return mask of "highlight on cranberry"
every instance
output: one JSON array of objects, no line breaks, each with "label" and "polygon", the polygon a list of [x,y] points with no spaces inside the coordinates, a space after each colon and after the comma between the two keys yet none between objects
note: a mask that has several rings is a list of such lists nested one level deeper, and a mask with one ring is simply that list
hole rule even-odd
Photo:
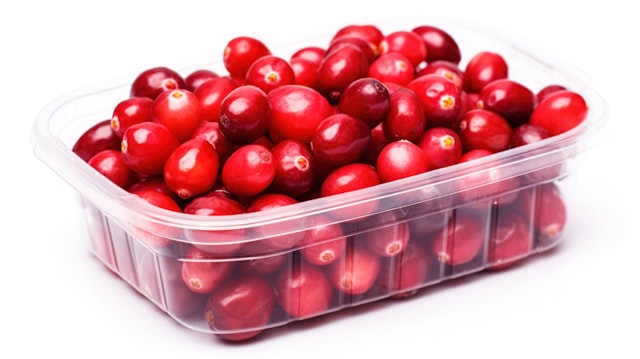
[{"label": "highlight on cranberry", "polygon": [[[195,327],[207,328],[224,340],[245,341],[272,327],[377,299],[407,297],[428,284],[474,271],[496,272],[510,267],[533,252],[552,247],[561,238],[569,213],[559,184],[565,168],[561,162],[513,176],[495,158],[498,153],[522,150],[577,128],[589,116],[589,105],[581,94],[560,83],[531,85],[511,78],[509,59],[491,48],[469,54],[446,29],[430,24],[385,32],[374,24],[351,24],[336,30],[325,44],[303,44],[289,55],[270,48],[267,41],[247,36],[232,38],[220,52],[222,69],[200,68],[184,72],[166,67],[148,68],[131,80],[130,95],[113,104],[112,119],[100,118],[78,138],[71,150],[101,176],[166,215],[210,220],[229,219],[226,226],[175,228],[166,220],[138,228],[125,238],[136,238],[149,251],[138,272],[147,275],[139,280],[166,311]],[[449,170],[457,165],[463,172],[449,187],[424,185],[420,193],[436,194],[437,201],[402,201],[402,208],[388,208],[380,198],[335,208],[307,217],[259,221],[292,206],[397,183],[398,189],[424,173]],[[464,169],[479,161],[490,166],[465,173]],[[240,216],[257,222],[233,222]],[[242,223],[260,223],[244,229]]]}]

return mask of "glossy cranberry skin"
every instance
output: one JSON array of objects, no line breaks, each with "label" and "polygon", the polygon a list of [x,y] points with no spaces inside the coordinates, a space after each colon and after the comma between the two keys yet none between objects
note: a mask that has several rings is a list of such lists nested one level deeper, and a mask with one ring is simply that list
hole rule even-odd
[{"label": "glossy cranberry skin", "polygon": [[541,102],[543,100],[551,94],[558,91],[564,90],[568,90],[565,86],[557,84],[552,84],[546,86],[541,89],[536,93],[536,97],[537,103]]},{"label": "glossy cranberry skin", "polygon": [[414,78],[415,67],[408,58],[400,53],[394,52],[379,55],[370,65],[368,71],[368,76],[379,80],[384,83],[393,83],[402,86],[404,86]]},{"label": "glossy cranberry skin", "polygon": [[107,119],[98,122],[81,134],[72,147],[72,151],[86,162],[97,153],[103,150],[112,149],[120,149],[121,138],[114,132],[111,126],[111,120]]},{"label": "glossy cranberry skin", "polygon": [[235,263],[232,261],[218,261],[216,256],[208,252],[202,250],[197,247],[192,246],[184,256],[182,263],[182,279],[189,289],[197,293],[211,293],[222,284],[225,280],[231,276]]},{"label": "glossy cranberry skin", "polygon": [[575,92],[567,90],[563,90],[554,92],[541,101],[533,111],[530,118],[529,123],[544,128],[553,136],[566,132],[578,126],[586,119],[589,109],[585,99],[579,94]]},{"label": "glossy cranberry skin", "polygon": [[398,30],[389,33],[383,37],[378,46],[379,52],[381,55],[386,53],[397,52],[402,54],[416,67],[421,63],[426,60],[427,54],[426,44],[420,36],[415,32],[404,30]]},{"label": "glossy cranberry skin", "polygon": [[123,135],[127,128],[134,124],[150,120],[151,110],[153,104],[153,100],[147,97],[130,97],[118,103],[114,109],[111,120],[111,125],[113,130],[120,139]]},{"label": "glossy cranberry skin", "polygon": [[457,131],[462,142],[465,150],[476,149],[483,149],[495,152],[499,152],[508,149],[510,145],[512,129],[505,118],[494,112],[482,109],[476,109],[467,112],[462,118],[457,126]]},{"label": "glossy cranberry skin", "polygon": [[220,116],[219,120],[220,128],[225,137],[235,144],[244,145],[255,141],[266,134],[270,123],[270,104],[266,94],[263,90],[258,87],[251,85],[244,85],[236,88],[229,93],[223,100],[220,106]]},{"label": "glossy cranberry skin", "polygon": [[390,95],[388,90],[384,84],[375,78],[369,77],[364,77],[354,81],[345,88],[339,100],[338,107],[339,111],[364,121],[370,128],[376,127],[386,116],[389,109]]},{"label": "glossy cranberry skin", "polygon": [[271,55],[271,52],[267,46],[261,41],[253,37],[245,36],[239,36],[230,40],[227,44],[223,52],[223,62],[225,67],[231,76],[242,79],[244,79],[249,68],[253,63],[254,61],[263,56]]},{"label": "glossy cranberry skin", "polygon": [[271,150],[276,166],[276,173],[272,185],[275,190],[281,193],[297,198],[311,191],[315,184],[317,175],[316,160],[311,150],[307,144],[303,142],[295,140],[286,139],[274,145]]},{"label": "glossy cranberry skin", "polygon": [[530,190],[524,190],[520,192],[521,195],[516,203],[525,220],[530,221],[534,226],[537,244],[544,248],[558,243],[561,237],[567,222],[568,214],[566,205],[563,194],[559,186],[554,182],[548,182],[537,186]]},{"label": "glossy cranberry skin", "polygon": [[385,118],[382,123],[382,128],[387,139],[391,141],[406,140],[413,142],[417,142],[426,128],[426,119],[421,101],[414,92],[403,87],[390,94],[389,101],[389,109]]},{"label": "glossy cranberry skin", "polygon": [[408,222],[400,220],[395,211],[387,211],[361,220],[356,223],[359,233],[354,235],[354,241],[359,245],[365,246],[374,254],[381,257],[393,257],[401,254],[406,248],[410,240],[410,230]]},{"label": "glossy cranberry skin", "polygon": [[432,170],[435,169],[447,167],[458,163],[462,155],[463,149],[462,142],[458,134],[452,129],[448,127],[433,127],[424,132],[418,142],[418,146],[422,149],[425,154],[427,160],[428,168]]},{"label": "glossy cranberry skin", "polygon": [[499,79],[508,78],[508,65],[502,55],[494,52],[486,51],[482,51],[473,56],[467,64],[464,71],[463,87],[466,92],[479,93],[486,84]]},{"label": "glossy cranberry skin", "polygon": [[451,126],[458,118],[461,107],[461,92],[460,88],[447,78],[436,74],[428,74],[418,77],[407,84],[407,88],[415,92],[423,106],[426,118],[428,127],[437,126]]},{"label": "glossy cranberry skin", "polygon": [[[374,167],[368,164],[360,163],[351,163],[335,169],[329,173],[321,184],[320,195],[325,197],[371,187],[381,183],[380,179]],[[332,216],[339,219],[350,218],[358,218],[366,216],[375,211],[378,207],[378,201],[373,200],[351,207],[336,209],[331,212]]]},{"label": "glossy cranberry skin", "polygon": [[431,246],[431,250],[439,262],[455,266],[464,264],[470,262],[480,253],[484,243],[485,237],[485,227],[486,223],[477,215],[470,212],[457,210],[449,221],[447,227],[437,234],[433,239]]},{"label": "glossy cranberry skin", "polygon": [[306,86],[312,88],[317,88],[317,71],[320,63],[313,62],[302,57],[297,58],[292,58],[290,61],[290,65],[293,71],[294,75],[294,84]]},{"label": "glossy cranberry skin", "polygon": [[256,144],[249,144],[240,147],[229,157],[223,166],[221,174],[221,179],[224,186],[229,192],[237,196],[246,197],[257,195],[269,187],[275,176],[276,168],[275,162],[271,153],[266,147]]},{"label": "glossy cranberry skin", "polygon": [[[297,221],[295,223],[287,222],[268,224],[252,227],[250,230],[252,238],[260,238],[263,245],[268,248],[280,250],[293,248],[298,246],[302,241],[305,233],[297,230],[301,222]],[[248,213],[258,212],[292,205],[299,202],[295,199],[282,193],[263,193],[252,199],[247,208]],[[271,233],[283,233],[272,237]]]},{"label": "glossy cranberry skin", "polygon": [[208,80],[219,77],[221,76],[217,73],[211,70],[205,69],[197,69],[190,73],[184,78],[185,82],[185,88],[191,92],[195,92],[202,84]]},{"label": "glossy cranberry skin", "polygon": [[289,62],[280,57],[272,55],[265,55],[255,60],[248,69],[245,78],[246,84],[256,86],[266,93],[267,93],[273,89],[282,85],[295,83],[295,74]]},{"label": "glossy cranberry skin", "polygon": [[519,260],[527,256],[531,251],[533,247],[533,238],[527,222],[516,212],[508,210],[502,211],[498,210],[497,214],[495,218],[494,228],[490,236],[488,244],[488,260],[489,264],[488,268],[494,270],[504,269],[514,264]]},{"label": "glossy cranberry skin", "polygon": [[301,262],[285,268],[278,273],[274,280],[274,287],[276,295],[276,299],[282,309],[289,315],[294,318],[303,318],[312,317],[323,313],[330,308],[334,290],[327,277],[323,271],[318,267],[307,263]]},{"label": "glossy cranberry skin", "polygon": [[354,81],[368,75],[368,61],[366,55],[356,45],[350,44],[346,44],[331,52],[327,53],[318,68],[318,91],[324,95],[330,102],[334,104],[338,102],[343,91]]},{"label": "glossy cranberry skin", "polygon": [[217,152],[207,140],[199,138],[194,138],[184,142],[174,150],[170,156],[166,160],[164,168],[164,178],[167,185],[170,188],[181,198],[186,199],[202,194],[210,190],[216,182],[218,176],[219,166],[219,157]]},{"label": "glossy cranberry skin", "polygon": [[276,301],[273,289],[267,279],[254,275],[252,276],[238,276],[225,283],[210,296],[205,306],[204,316],[211,329],[215,331],[221,331],[216,335],[223,339],[231,341],[244,341],[254,337],[262,332],[264,328],[268,323],[275,306]]},{"label": "glossy cranberry skin", "polygon": [[410,242],[403,251],[396,256],[382,259],[383,260],[378,281],[380,287],[383,292],[393,293],[392,297],[396,299],[405,298],[415,293],[419,288],[425,284],[429,277],[432,259],[423,247],[415,243]]},{"label": "glossy cranberry skin", "polygon": [[126,164],[123,158],[121,151],[112,149],[108,149],[99,152],[93,156],[88,160],[88,164],[119,187],[126,189],[136,180],[136,174]]},{"label": "glossy cranberry skin", "polygon": [[498,79],[484,86],[479,94],[480,106],[485,109],[498,113],[507,120],[513,128],[528,121],[536,102],[535,94],[527,87],[516,81],[508,79]]},{"label": "glossy cranberry skin", "polygon": [[145,176],[137,179],[127,190],[132,193],[145,192],[150,190],[158,192],[164,195],[169,197],[176,203],[182,199],[174,193],[166,184],[162,175],[156,175],[154,176]]},{"label": "glossy cranberry skin", "polygon": [[183,89],[187,87],[184,78],[179,73],[172,69],[165,67],[154,67],[141,72],[134,80],[131,86],[130,97],[147,97],[154,99],[161,93],[168,90]]},{"label": "glossy cranberry skin", "polygon": [[518,147],[537,142],[544,139],[548,138],[551,136],[547,130],[539,126],[533,125],[529,123],[525,123],[513,129],[511,140],[511,147]]},{"label": "glossy cranberry skin", "polygon": [[317,91],[311,88],[300,85],[285,85],[275,89],[267,94],[271,107],[271,119],[270,130],[285,138],[294,139],[306,142],[310,141],[314,135],[317,127],[321,121],[333,113],[333,109],[327,99]]},{"label": "glossy cranberry skin", "polygon": [[344,113],[338,113],[328,117],[319,124],[313,137],[311,143],[311,147],[314,157],[319,161],[329,166],[336,167],[359,161],[366,150],[371,137],[371,130],[367,124],[359,119]]},{"label": "glossy cranberry skin", "polygon": [[317,46],[305,46],[295,51],[291,56],[289,60],[291,62],[296,59],[302,59],[308,61],[312,63],[319,64],[322,60],[326,52],[325,48]]},{"label": "glossy cranberry skin", "polygon": [[363,162],[371,165],[375,166],[378,157],[380,152],[385,145],[392,141],[387,138],[382,123],[371,130],[371,138],[363,156]]},{"label": "glossy cranberry skin", "polygon": [[376,52],[374,50],[367,41],[361,38],[355,37],[342,37],[331,42],[325,53],[325,57],[330,53],[337,50],[346,45],[354,45],[361,50],[364,55],[366,59],[367,63],[373,62],[377,56]]},{"label": "glossy cranberry skin", "polygon": [[375,282],[380,272],[381,262],[380,257],[371,252],[368,248],[363,245],[355,245],[348,248],[346,252],[341,258],[341,260],[331,263],[327,268],[327,277],[334,288],[340,292],[350,296],[363,294],[371,288]]},{"label": "glossy cranberry skin", "polygon": [[121,143],[121,149],[125,162],[130,169],[141,174],[152,175],[163,174],[165,161],[180,144],[175,135],[165,126],[159,123],[147,121],[130,126],[124,134]]},{"label": "glossy cranberry skin", "polygon": [[442,29],[434,26],[426,25],[421,25],[412,29],[412,31],[418,34],[426,44],[427,53],[426,58],[427,63],[440,60],[446,60],[458,64],[461,59],[461,52],[459,46],[453,37],[449,33]]},{"label": "glossy cranberry skin", "polygon": [[168,128],[176,137],[181,142],[189,139],[197,127],[202,123],[204,110],[200,101],[193,93],[185,89],[177,89],[163,92],[159,94],[155,100],[151,109],[150,121],[162,124]]},{"label": "glossy cranberry skin", "polygon": [[233,90],[238,87],[237,83],[230,78],[225,76],[226,77],[218,77],[214,79],[211,79],[203,83],[193,92],[200,101],[203,109],[202,120],[207,121],[218,122],[220,115],[220,106],[225,97]]},{"label": "glossy cranberry skin", "polygon": [[[168,247],[174,243],[174,238],[178,238],[181,232],[180,228],[175,227],[158,223],[149,223],[145,225],[151,228],[132,227],[132,231],[136,237],[155,250],[160,250]],[[181,208],[174,198],[174,194],[165,192],[156,188],[148,187],[142,187],[138,186],[138,189],[130,187],[129,191],[148,203],[157,207],[176,212],[182,212]]]},{"label": "glossy cranberry skin", "polygon": [[[489,163],[481,168],[460,178],[460,180],[455,182],[455,186],[463,200],[470,203],[479,201],[481,207],[484,203],[483,200],[499,197],[501,205],[513,202],[517,197],[516,190],[520,188],[521,184],[521,177],[509,177],[503,174],[504,169],[499,162],[494,161]],[[458,163],[465,163],[484,158],[493,154],[494,152],[484,149],[473,149],[463,153]]]},{"label": "glossy cranberry skin", "polygon": [[457,87],[462,88],[464,75],[463,71],[459,68],[457,64],[449,61],[443,60],[436,60],[428,63],[417,71],[416,76],[417,77],[428,74],[436,74],[444,77],[452,81]]},{"label": "glossy cranberry skin", "polygon": [[351,24],[338,29],[332,38],[331,43],[339,40],[343,38],[360,38],[366,41],[375,53],[379,53],[378,45],[383,38],[384,34],[377,26],[370,24]]},{"label": "glossy cranberry skin", "polygon": [[424,151],[417,145],[406,140],[394,141],[388,144],[383,148],[378,157],[376,167],[381,182],[388,182],[424,173],[428,170],[428,163]]},{"label": "glossy cranberry skin", "polygon": [[218,154],[220,165],[222,165],[226,160],[239,146],[236,144],[229,141],[221,131],[219,122],[203,121],[200,126],[196,129],[192,135],[192,138],[199,138],[207,140],[211,144]]}]

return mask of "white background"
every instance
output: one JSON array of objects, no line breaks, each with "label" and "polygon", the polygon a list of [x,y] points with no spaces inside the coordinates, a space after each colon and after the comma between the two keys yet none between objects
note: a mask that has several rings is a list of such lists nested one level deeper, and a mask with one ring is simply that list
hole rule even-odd
[{"label": "white background", "polygon": [[[365,4],[345,1],[298,2],[189,1],[4,1],[0,7],[0,162],[2,225],[0,272],[0,358],[56,356],[174,358],[270,357],[323,358],[331,357],[564,358],[640,358],[640,293],[640,243],[638,196],[639,77],[637,48],[640,23],[625,1],[587,2],[536,1],[529,3],[488,1],[369,1]],[[112,274],[90,254],[83,221],[73,189],[34,156],[28,135],[39,110],[55,97],[76,89],[108,80],[148,67],[179,62],[194,54],[208,53],[217,60],[227,40],[242,33],[283,42],[306,32],[331,31],[348,24],[409,17],[468,19],[487,27],[513,33],[554,53],[591,76],[591,86],[604,96],[609,106],[607,140],[588,151],[580,167],[569,238],[555,252],[498,275],[483,275],[431,288],[406,301],[374,304],[269,331],[253,341],[234,346],[207,335],[180,326]]]}]

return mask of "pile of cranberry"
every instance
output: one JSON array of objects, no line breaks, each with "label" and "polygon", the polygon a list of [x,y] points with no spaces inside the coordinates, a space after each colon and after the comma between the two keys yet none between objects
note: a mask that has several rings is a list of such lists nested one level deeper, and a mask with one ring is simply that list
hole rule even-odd
[{"label": "pile of cranberry", "polygon": [[[286,58],[276,55],[260,40],[247,36],[233,38],[222,52],[226,74],[202,68],[184,75],[166,67],[149,68],[132,81],[130,96],[114,106],[112,118],[97,123],[79,138],[72,150],[113,183],[155,205],[171,211],[204,215],[229,215],[262,211],[377,185],[486,156],[561,134],[579,125],[587,117],[588,107],[581,95],[558,84],[550,84],[536,92],[509,78],[509,66],[500,54],[488,51],[476,53],[462,68],[460,48],[452,36],[435,25],[385,33],[373,25],[349,25],[338,30],[325,47],[311,46],[301,48]],[[377,234],[367,239],[368,247],[351,246],[349,266],[330,266],[347,248],[344,241],[303,248],[301,270],[272,280],[261,276],[234,275],[233,262],[182,262],[181,275],[189,290],[209,297],[203,313],[213,329],[241,332],[221,335],[230,340],[243,340],[254,336],[269,322],[276,303],[292,317],[306,317],[329,310],[335,290],[359,295],[370,289],[372,284],[394,271],[381,269],[385,258],[404,253],[403,259],[392,262],[423,273],[423,247],[396,239],[401,236],[397,226],[386,240]],[[345,218],[321,220],[304,236],[292,240],[290,235],[264,244],[278,250],[300,247],[309,236],[340,236],[341,229],[332,225],[355,214],[349,212]],[[433,235],[434,255],[439,261],[458,266],[474,257],[482,246],[483,236],[466,251],[462,242],[454,255]],[[206,246],[193,246],[186,259],[203,259],[240,252],[239,246],[214,246],[219,253],[209,253]],[[458,227],[443,229],[476,238],[486,224],[461,217]],[[304,276],[314,291],[292,290],[295,276]],[[523,235],[527,238],[526,221],[511,218]],[[354,280],[355,268],[366,268],[367,279]],[[242,314],[228,302],[231,296],[244,305]],[[171,239],[156,239],[154,246],[170,245]],[[559,201],[556,188],[548,188],[551,200]],[[532,250],[529,242],[525,246],[520,252]]]}]

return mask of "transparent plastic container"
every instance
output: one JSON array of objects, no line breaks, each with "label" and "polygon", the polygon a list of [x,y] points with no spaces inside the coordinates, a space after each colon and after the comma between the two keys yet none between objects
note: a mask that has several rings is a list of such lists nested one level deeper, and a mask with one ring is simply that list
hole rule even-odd
[{"label": "transparent plastic container", "polygon": [[[402,298],[424,288],[452,278],[484,270],[496,271],[511,263],[553,247],[572,235],[565,230],[567,221],[573,221],[572,212],[573,181],[585,150],[600,140],[607,113],[605,101],[588,85],[586,76],[572,66],[532,45],[485,29],[448,22],[414,22],[377,24],[383,31],[406,30],[424,24],[438,26],[453,36],[462,51],[461,69],[476,52],[487,50],[502,54],[509,66],[509,77],[524,84],[535,92],[548,84],[561,84],[581,94],[589,104],[589,115],[584,123],[569,132],[529,145],[512,149],[470,162],[456,165],[374,187],[261,212],[229,216],[200,216],[171,212],[155,207],[111,183],[71,151],[71,147],[82,133],[99,121],[110,118],[115,104],[128,96],[133,76],[77,91],[57,98],[44,108],[36,120],[32,135],[33,151],[44,163],[76,189],[83,208],[93,253],[104,264],[182,325],[197,331],[215,334],[234,340],[241,340],[265,329],[386,298]],[[206,305],[213,293],[197,293],[187,288],[182,278],[182,268],[190,262],[186,254],[194,246],[214,255],[199,261],[217,268],[223,264],[229,267],[225,283],[244,277],[258,278],[270,288],[269,297],[263,300],[269,308],[268,318],[257,320],[255,316],[229,324],[222,317],[215,317]],[[405,250],[395,255],[379,255],[370,270],[376,271],[374,283],[363,294],[333,286],[331,277],[343,277],[359,262],[352,253],[363,247],[371,249],[380,238],[396,238],[406,244]],[[342,240],[344,251],[329,265],[310,264],[304,257],[304,251]],[[505,231],[522,229],[520,237],[526,238],[523,249],[511,257],[503,258],[499,239],[505,237]],[[323,286],[317,283],[309,289],[298,276],[309,271],[320,274],[332,287],[329,298],[306,292]],[[285,57],[301,46],[327,44],[330,34],[271,49],[274,54]],[[205,68],[224,73],[222,62],[205,61],[171,67],[185,75],[196,69]],[[304,302],[304,310],[290,310],[297,298],[313,297],[313,303]],[[465,244],[469,237],[480,237],[478,248],[470,249]],[[287,247],[276,243],[305,243]]]}]

